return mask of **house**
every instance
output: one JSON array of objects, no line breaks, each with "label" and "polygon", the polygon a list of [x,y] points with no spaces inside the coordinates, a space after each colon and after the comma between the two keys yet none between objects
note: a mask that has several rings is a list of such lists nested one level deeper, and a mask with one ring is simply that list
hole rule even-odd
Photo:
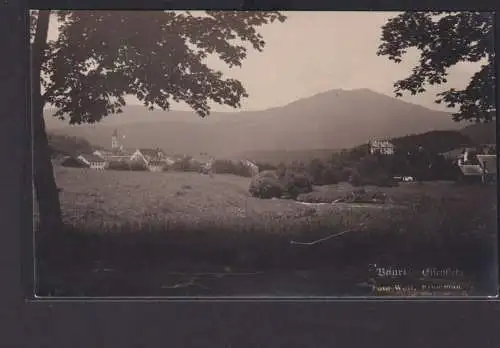
[{"label": "house", "polygon": [[130,159],[130,158],[136,150],[135,148],[124,148],[122,145],[119,149],[105,150],[99,150],[94,153],[98,152],[102,155],[106,157],[110,157],[115,159],[117,160],[121,158],[126,159],[124,158]]},{"label": "house", "polygon": [[155,149],[151,149],[143,148],[142,149],[138,149],[131,155],[130,159],[133,161],[143,161],[146,165],[151,161],[165,161],[167,157],[163,151],[164,150],[158,149],[160,148]]},{"label": "house", "polygon": [[241,162],[247,169],[248,167],[250,174],[251,172],[252,177],[258,174],[259,173],[259,169],[257,165],[253,162],[248,160],[242,160]]},{"label": "house", "polygon": [[379,139],[377,140],[373,140],[369,142],[370,152],[370,154],[374,154],[378,153],[384,155],[394,155],[395,151],[395,147],[393,143],[391,141],[383,139]]},{"label": "house", "polygon": [[473,150],[478,153],[476,154],[496,155],[496,144],[483,144],[476,147],[471,148],[468,144],[439,154],[448,159],[453,160],[457,160],[463,158],[464,154],[468,149]]},{"label": "house", "polygon": [[487,154],[492,155],[496,154],[496,144],[483,144],[480,146],[483,154]]},{"label": "house", "polygon": [[207,175],[213,176],[214,172],[214,167],[215,159],[213,158],[209,158],[209,159],[202,162],[201,163],[201,173]]},{"label": "house", "polygon": [[61,165],[67,167],[82,168],[89,167],[89,165],[80,159],[74,156],[66,156],[58,163]]},{"label": "house", "polygon": [[176,163],[176,159],[172,157],[168,157],[168,156],[164,158],[164,161],[167,166],[171,166],[172,165],[175,163]]},{"label": "house", "polygon": [[149,171],[154,172],[159,172],[163,171],[166,165],[167,164],[163,161],[156,160],[152,160],[147,163],[147,167]]},{"label": "house", "polygon": [[78,159],[87,165],[92,169],[102,170],[106,169],[107,165],[108,162],[100,157],[96,155],[92,154],[82,154],[77,157]]},{"label": "house", "polygon": [[92,153],[97,156],[98,156],[108,162],[125,162],[129,161],[133,153],[134,152],[126,149],[122,149],[120,150],[111,150],[113,151],[105,150],[97,150]]},{"label": "house", "polygon": [[489,175],[494,176],[496,176],[497,172],[497,155],[495,154],[480,154],[478,155],[477,155],[479,162],[480,162],[484,172]]}]

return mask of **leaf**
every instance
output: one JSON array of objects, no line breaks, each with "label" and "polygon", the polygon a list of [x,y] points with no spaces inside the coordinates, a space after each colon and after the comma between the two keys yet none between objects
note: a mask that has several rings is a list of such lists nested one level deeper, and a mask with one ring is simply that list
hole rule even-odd
[{"label": "leaf", "polygon": [[477,119],[489,122],[495,118],[496,105],[495,100],[495,79],[493,33],[494,35],[493,13],[479,12],[405,12],[388,20],[382,28],[382,38],[376,55],[384,56],[397,63],[401,62],[408,49],[413,48],[420,52],[420,60],[407,78],[396,82],[397,91],[396,95],[401,96],[399,90],[409,91],[413,95],[425,92],[425,86],[447,83],[446,77],[450,68],[461,62],[477,62],[482,60],[486,62],[481,68],[471,79],[468,86],[464,89],[459,91],[452,89],[439,94],[444,97],[436,103],[444,102],[448,107],[453,108],[459,105],[460,111],[453,117],[456,121]]},{"label": "leaf", "polygon": [[224,77],[221,72],[211,69],[205,62],[206,56],[215,55],[229,66],[240,66],[247,55],[247,43],[256,50],[261,51],[266,43],[256,29],[277,20],[282,21],[286,18],[277,12],[206,11],[206,16],[194,16],[188,12],[172,11],[53,11],[59,21],[59,36],[49,43],[42,64],[43,85],[45,90],[44,101],[55,106],[60,113],[68,116],[71,124],[96,123],[109,114],[120,112],[125,104],[125,95],[135,95],[150,111],[157,107],[167,111],[172,100],[186,102],[201,118],[209,114],[211,101],[236,108],[240,107],[242,99],[249,96],[240,81]]}]

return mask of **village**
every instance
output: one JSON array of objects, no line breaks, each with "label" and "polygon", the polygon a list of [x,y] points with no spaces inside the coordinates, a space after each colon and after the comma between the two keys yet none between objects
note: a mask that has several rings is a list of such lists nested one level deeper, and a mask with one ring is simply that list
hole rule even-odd
[{"label": "village", "polygon": [[[243,170],[243,176],[254,177],[262,170],[262,164],[248,159],[228,160],[219,159],[204,152],[200,152],[198,156],[178,155],[170,155],[160,148],[126,148],[120,140],[117,128],[111,136],[111,150],[103,149],[98,149],[90,153],[79,153],[61,158],[57,162],[63,166],[80,167],[96,170],[130,170],[155,172],[174,171],[197,172],[204,175],[212,176],[216,173],[234,174],[234,170],[230,171],[217,169],[215,164],[222,161],[230,164],[233,168],[238,167]],[[495,179],[496,171],[496,144],[483,144],[473,147],[465,145],[437,155],[459,168],[462,175],[457,176],[457,180],[480,180],[485,183]],[[367,141],[367,154],[374,156],[379,155],[390,158],[396,156],[396,147],[390,138],[379,138]],[[410,173],[403,174],[399,173],[391,179],[407,182],[415,180],[415,176]],[[425,153],[426,149],[416,144],[414,153]],[[428,167],[431,168],[434,164],[431,159],[426,159]]]},{"label": "village", "polygon": [[[111,142],[111,150],[106,150],[102,149],[96,150],[91,153],[82,153],[69,156],[64,156],[59,162],[62,166],[79,167],[84,167],[96,170],[144,170],[152,172],[160,172],[177,167],[182,170],[198,172],[202,174],[213,175],[212,167],[215,161],[214,157],[202,152],[196,157],[184,155],[167,155],[163,149],[159,148],[125,148],[123,144],[119,139],[118,130],[115,129],[112,135]],[[258,168],[256,164],[248,160],[238,160],[233,162],[246,168],[252,175],[258,173]]]},{"label": "village", "polygon": [[[469,180],[480,179],[484,183],[491,181],[496,179],[497,165],[496,144],[482,144],[473,147],[466,145],[441,153],[436,154],[446,160],[451,162],[455,166],[459,167],[461,174],[456,178],[459,180]],[[379,154],[389,156],[394,156],[396,152],[396,148],[390,139],[377,139],[369,142],[369,150],[371,155]],[[414,181],[414,176],[398,176],[394,178],[403,181]],[[415,148],[415,153],[423,153],[427,150],[418,144]],[[432,160],[427,159],[426,161],[429,168],[433,166]]]}]

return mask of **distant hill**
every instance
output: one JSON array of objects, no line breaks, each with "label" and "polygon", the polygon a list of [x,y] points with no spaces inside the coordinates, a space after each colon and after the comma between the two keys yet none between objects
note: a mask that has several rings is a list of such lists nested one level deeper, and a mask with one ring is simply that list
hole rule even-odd
[{"label": "distant hill", "polygon": [[481,144],[496,144],[496,122],[490,122],[492,123],[473,124],[467,126],[461,130],[461,133],[467,136],[471,139],[476,143]]},{"label": "distant hill", "polygon": [[87,140],[79,137],[62,135],[54,134],[48,134],[49,145],[49,149],[51,153],[51,157],[69,156],[73,156],[78,155],[82,153],[91,153],[97,148],[90,144]]},{"label": "distant hill", "polygon": [[427,150],[434,153],[443,153],[458,148],[475,145],[475,142],[460,131],[432,131],[419,134],[405,136],[391,139],[392,143],[399,149],[403,151],[409,151],[417,146],[422,146]]},{"label": "distant hill", "polygon": [[298,100],[287,105],[260,111],[216,112],[203,119],[192,112],[184,111],[149,111],[141,106],[126,106],[123,114],[109,116],[97,125],[70,126],[52,118],[50,109],[46,112],[47,128],[57,134],[71,135],[86,138],[90,143],[110,148],[112,135],[114,129],[118,129],[125,147],[160,147],[169,153],[182,153],[194,155],[204,152],[220,157],[229,157],[256,154],[262,156],[264,152],[289,152],[309,150],[349,148],[365,142],[372,138],[385,137],[397,137],[436,130],[458,130],[464,125],[453,122],[450,114],[429,109],[365,89],[357,90],[333,90]]},{"label": "distant hill", "polygon": [[[391,142],[400,150],[404,152],[413,150],[417,146],[422,146],[426,149],[434,153],[443,153],[451,150],[468,146],[473,146],[479,144],[460,131],[439,130],[441,131],[433,131],[417,134],[413,134],[400,137],[390,138]],[[341,151],[336,149],[314,149],[312,150],[304,150],[288,151],[284,150],[266,151],[258,151],[243,153],[242,156],[260,162],[264,162],[276,164],[281,162],[288,163],[298,160],[307,162],[315,158],[325,160],[330,159],[332,155]],[[356,148],[360,148],[364,144],[359,144]]]},{"label": "distant hill", "polygon": [[333,154],[338,153],[340,150],[332,149],[312,149],[310,150],[293,150],[289,151],[285,150],[255,151],[244,152],[234,157],[241,157],[253,160],[254,161],[262,163],[278,164],[282,162],[286,164],[296,161],[300,161],[307,162],[315,158],[323,160],[327,160],[331,158]]}]

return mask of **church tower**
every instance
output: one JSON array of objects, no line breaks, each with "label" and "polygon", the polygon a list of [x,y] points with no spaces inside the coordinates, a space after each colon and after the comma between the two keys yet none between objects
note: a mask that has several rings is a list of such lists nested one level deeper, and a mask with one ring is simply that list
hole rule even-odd
[{"label": "church tower", "polygon": [[120,149],[120,145],[118,139],[118,133],[116,129],[115,129],[112,135],[112,150],[118,150]]}]

